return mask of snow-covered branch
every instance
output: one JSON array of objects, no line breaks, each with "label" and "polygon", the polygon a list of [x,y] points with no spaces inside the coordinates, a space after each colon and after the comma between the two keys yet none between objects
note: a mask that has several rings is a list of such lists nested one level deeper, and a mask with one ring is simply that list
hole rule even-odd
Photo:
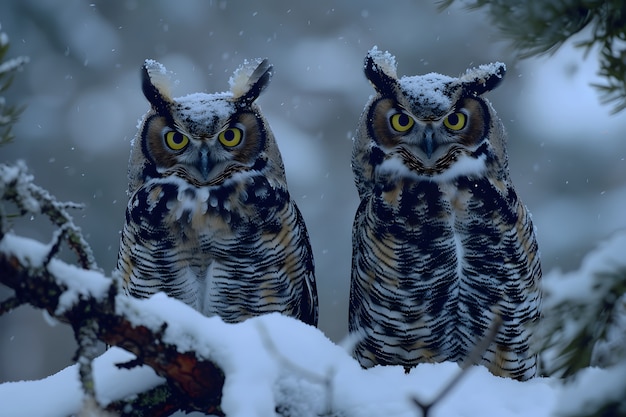
[{"label": "snow-covered branch", "polygon": [[[74,330],[79,347],[77,354],[81,384],[88,398],[95,395],[91,361],[94,355],[94,344],[98,339],[112,346],[122,346],[137,356],[127,367],[147,364],[166,379],[168,384],[160,393],[166,402],[152,401],[152,406],[170,408],[174,405],[178,408],[193,410],[216,411],[219,407],[224,375],[215,364],[195,355],[193,351],[180,351],[175,344],[162,343],[161,337],[167,324],[164,320],[151,330],[140,323],[132,323],[124,306],[128,304],[125,296],[120,294],[114,279],[105,276],[98,270],[90,248],[66,210],[81,207],[75,204],[59,202],[50,194],[33,183],[33,179],[21,162],[13,166],[0,164],[0,196],[3,202],[11,201],[21,214],[44,214],[58,227],[48,245],[7,232],[7,220],[4,204],[0,208],[0,282],[13,290],[16,295],[0,303],[0,314],[26,303],[46,311],[52,316],[71,325]],[[55,259],[60,246],[66,242],[76,253],[79,266],[73,266]],[[150,414],[158,413],[153,409]]]},{"label": "snow-covered branch", "polygon": [[[10,46],[9,38],[6,33],[0,31],[0,93],[2,93],[12,84],[12,76],[14,72],[22,68],[25,64],[29,62],[29,58],[22,56],[6,60],[4,58]],[[13,140],[12,128],[23,108],[8,104],[7,103],[4,96],[0,95],[0,145]]]},{"label": "snow-covered branch", "polygon": [[546,296],[543,344],[542,355],[544,372],[551,375],[570,376],[589,366],[607,367],[626,362],[626,260],[623,255],[626,244],[626,230],[616,233],[585,257],[579,270],[563,273],[554,271],[546,277],[544,288]]},{"label": "snow-covered branch", "polygon": [[[0,196],[2,200],[14,202],[22,215],[29,214],[35,215],[42,214],[47,216],[53,224],[59,227],[67,237],[68,244],[78,257],[80,265],[85,269],[98,270],[97,264],[90,247],[83,237],[79,229],[74,223],[67,209],[78,209],[83,207],[79,204],[58,201],[50,193],[33,183],[33,176],[28,174],[26,166],[21,160],[14,165],[0,164]],[[6,222],[4,213],[0,210],[0,239],[5,232]]]},{"label": "snow-covered branch", "polygon": [[150,328],[136,318],[134,301],[118,293],[114,281],[98,272],[83,270],[54,259],[45,265],[41,262],[47,257],[50,246],[6,233],[0,244],[0,282],[14,290],[17,298],[38,308],[46,310],[54,317],[67,322],[79,333],[89,323],[98,323],[92,329],[94,337],[110,345],[120,346],[137,356],[123,367],[131,367],[147,364],[159,374],[167,379],[169,387],[175,391],[174,397],[182,404],[188,404],[190,410],[214,411],[219,408],[223,376],[221,370],[212,362],[195,354],[191,345],[186,347],[192,350],[181,350],[177,344],[164,342],[163,335],[168,325],[166,321],[152,319]]}]

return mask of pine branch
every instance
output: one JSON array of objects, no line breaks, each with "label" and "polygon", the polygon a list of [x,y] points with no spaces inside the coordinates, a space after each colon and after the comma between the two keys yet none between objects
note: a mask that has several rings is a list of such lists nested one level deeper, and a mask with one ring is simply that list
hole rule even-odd
[{"label": "pine branch", "polygon": [[[486,9],[492,23],[509,42],[521,59],[554,52],[575,35],[579,34],[584,38],[573,46],[583,49],[586,55],[596,46],[599,50],[599,76],[605,79],[604,83],[591,84],[599,90],[602,102],[613,105],[613,114],[626,109],[626,47],[624,42],[626,38],[626,3],[622,0],[553,0],[531,1],[505,0],[471,0],[466,3],[470,9]],[[455,0],[442,0],[439,9],[444,9],[452,4]]]},{"label": "pine branch", "polygon": [[460,364],[461,370],[449,383],[445,385],[433,399],[427,402],[420,400],[417,396],[413,396],[411,400],[416,407],[421,410],[422,417],[430,417],[433,407],[441,403],[444,398],[450,393],[467,374],[472,365],[478,364],[484,353],[495,339],[502,324],[502,317],[496,316],[488,329],[486,334],[472,350],[465,360]]},{"label": "pine branch", "polygon": [[[612,258],[622,257],[621,253],[614,255],[615,248],[622,248],[626,238],[621,234],[616,234],[614,238],[586,256],[580,271],[575,271],[560,277],[553,277],[544,283],[545,298],[544,319],[542,326],[542,369],[546,374],[567,377],[575,375],[581,370],[590,366],[607,367],[626,360],[625,334],[626,324],[626,266],[612,263]],[[563,288],[576,288],[573,292],[563,291]]]},{"label": "pine branch", "polygon": [[[0,93],[5,92],[10,86],[13,80],[12,75],[15,71],[19,70],[30,60],[26,57],[19,57],[9,60],[4,59],[10,45],[8,37],[5,33],[0,33]],[[10,142],[13,138],[12,129],[13,125],[17,120],[24,108],[12,105],[7,105],[5,101],[4,97],[0,96],[0,145]]]}]

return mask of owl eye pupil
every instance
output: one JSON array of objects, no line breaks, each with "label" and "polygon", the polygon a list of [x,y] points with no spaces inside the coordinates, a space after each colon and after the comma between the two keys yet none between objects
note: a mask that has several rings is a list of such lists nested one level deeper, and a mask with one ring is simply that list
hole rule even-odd
[{"label": "owl eye pupil", "polygon": [[229,142],[234,140],[235,136],[235,133],[232,131],[234,130],[229,129],[224,132],[224,139]]},{"label": "owl eye pupil", "polygon": [[459,121],[459,118],[457,114],[455,113],[456,114],[451,114],[448,118],[448,120],[449,124],[453,125],[457,125]]},{"label": "owl eye pupil", "polygon": [[184,142],[184,138],[182,134],[178,132],[176,132],[172,137],[172,143],[175,144],[179,145]]}]

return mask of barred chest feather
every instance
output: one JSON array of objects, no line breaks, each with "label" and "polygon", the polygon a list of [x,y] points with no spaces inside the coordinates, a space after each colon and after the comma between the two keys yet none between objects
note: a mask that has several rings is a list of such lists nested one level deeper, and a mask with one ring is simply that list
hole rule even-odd
[{"label": "barred chest feather", "polygon": [[[163,272],[155,268],[162,290],[192,306],[207,316],[218,314],[226,321],[235,322],[259,313],[263,310],[293,312],[297,311],[288,281],[279,284],[278,279],[288,273],[286,263],[293,254],[282,250],[290,242],[283,237],[285,230],[284,222],[293,212],[287,191],[279,187],[273,187],[265,177],[250,176],[244,180],[211,187],[197,187],[173,178],[149,182],[135,193],[130,202],[127,221],[140,225],[142,232],[135,236],[142,242],[158,242],[158,252],[151,252],[157,266],[163,258]],[[138,280],[137,288],[147,285]],[[312,271],[312,265],[306,264],[307,271]],[[308,272],[296,272],[299,276]]]},{"label": "barred chest feather", "polygon": [[372,195],[370,209],[379,220],[376,224],[379,233],[388,233],[405,239],[418,232],[426,238],[435,239],[442,234],[438,230],[451,229],[456,233],[490,236],[495,226],[492,221],[497,219],[505,222],[497,229],[516,226],[518,198],[513,188],[501,182],[494,182],[484,177],[479,178],[459,177],[452,181],[445,182],[404,180],[376,186]]},{"label": "barred chest feather", "polygon": [[[515,238],[519,202],[515,191],[503,183],[494,183],[486,178],[461,177],[449,182],[419,181],[408,180],[398,181],[391,187],[379,186],[362,207],[365,237],[357,239],[360,256],[356,266],[361,271],[375,271],[375,281],[370,282],[372,294],[379,294],[378,303],[382,316],[395,315],[399,321],[395,325],[397,329],[406,328],[396,335],[396,341],[387,343],[403,347],[395,355],[407,355],[405,364],[414,364],[418,357],[420,361],[460,360],[486,331],[488,317],[495,305],[508,309],[523,303],[518,288],[507,289],[507,282],[512,276],[502,272],[503,265],[512,265],[518,276],[529,275],[526,260],[520,253],[519,242]],[[374,249],[371,253],[363,245]]]},{"label": "barred chest feather", "polygon": [[201,231],[206,234],[230,236],[234,234],[246,235],[260,228],[279,228],[281,221],[274,215],[289,202],[288,192],[282,188],[271,185],[267,178],[259,176],[249,176],[242,181],[228,181],[218,186],[197,187],[179,179],[170,177],[149,182],[132,196],[129,207],[133,222],[156,225],[169,225],[174,228],[180,228],[180,232],[189,239]]}]

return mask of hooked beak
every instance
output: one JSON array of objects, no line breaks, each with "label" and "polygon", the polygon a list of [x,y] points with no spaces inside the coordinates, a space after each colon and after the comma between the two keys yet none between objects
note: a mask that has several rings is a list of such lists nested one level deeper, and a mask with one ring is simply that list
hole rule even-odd
[{"label": "hooked beak", "polygon": [[436,146],[433,137],[433,129],[429,124],[424,131],[424,136],[421,143],[420,142],[420,147],[424,152],[427,156],[429,160],[434,152]]},{"label": "hooked beak", "polygon": [[200,150],[199,154],[200,153],[197,164],[197,167],[202,176],[205,181],[208,179],[210,169],[209,162],[209,152],[207,147],[203,146]]}]

